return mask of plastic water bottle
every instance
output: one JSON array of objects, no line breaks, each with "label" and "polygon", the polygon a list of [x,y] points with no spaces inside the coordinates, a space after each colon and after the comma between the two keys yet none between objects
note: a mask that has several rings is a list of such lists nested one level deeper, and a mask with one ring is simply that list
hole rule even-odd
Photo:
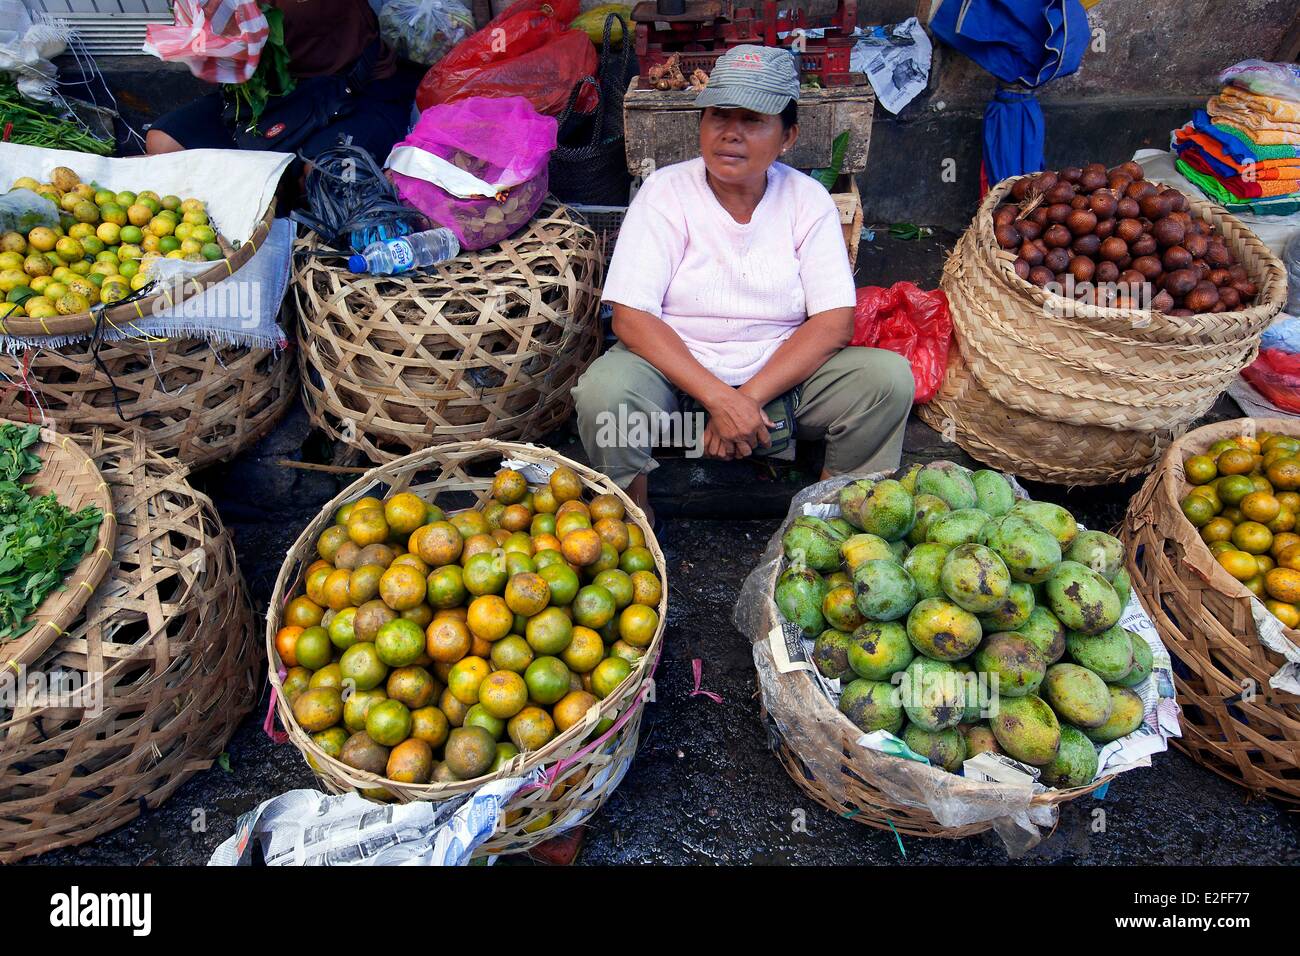
[{"label": "plastic water bottle", "polygon": [[352,272],[390,275],[428,267],[455,257],[460,251],[459,243],[454,233],[445,226],[409,235],[374,243],[364,249],[362,254],[349,256],[349,267]]}]

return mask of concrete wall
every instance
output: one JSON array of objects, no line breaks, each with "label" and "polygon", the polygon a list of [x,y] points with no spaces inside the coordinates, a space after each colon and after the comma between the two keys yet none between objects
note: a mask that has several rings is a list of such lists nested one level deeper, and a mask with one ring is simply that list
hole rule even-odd
[{"label": "concrete wall", "polygon": [[[1093,161],[1111,164],[1129,158],[1137,148],[1167,146],[1169,131],[1185,122],[1215,89],[1215,76],[1221,68],[1248,57],[1275,59],[1294,39],[1300,4],[1297,0],[1101,0],[1088,12],[1094,43],[1077,74],[1045,86],[1039,96],[1047,120],[1047,165]],[[997,86],[992,77],[955,50],[936,44],[929,89],[895,117],[877,106],[869,168],[858,178],[868,222],[909,220],[961,229],[977,207],[983,107]],[[859,0],[861,24],[895,22],[917,13],[918,0]],[[950,181],[943,176],[945,168],[956,172]]]}]

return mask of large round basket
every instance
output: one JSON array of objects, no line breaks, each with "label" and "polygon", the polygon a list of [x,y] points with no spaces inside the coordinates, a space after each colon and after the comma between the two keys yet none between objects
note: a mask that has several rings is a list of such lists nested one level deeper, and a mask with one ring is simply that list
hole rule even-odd
[{"label": "large round basket", "polygon": [[[277,712],[293,743],[305,756],[327,790],[337,793],[385,790],[398,802],[447,800],[472,792],[490,780],[530,773],[538,768],[546,768],[543,781],[519,791],[506,805],[496,833],[479,850],[480,855],[524,852],[595,813],[616,787],[636,751],[640,721],[660,653],[667,616],[667,581],[665,560],[642,511],[609,479],[548,449],[533,445],[480,440],[436,446],[372,469],[332,500],[295,541],[279,574],[267,616],[266,639]],[[663,586],[656,631],[645,653],[626,679],[586,714],[585,719],[554,738],[539,750],[520,754],[494,774],[451,784],[404,784],[353,768],[326,754],[297,723],[281,690],[284,669],[274,643],[285,602],[299,590],[307,567],[317,556],[315,543],[341,505],[366,495],[383,496],[409,490],[450,512],[473,506],[489,496],[493,476],[506,458],[521,462],[573,468],[588,491],[619,496],[631,520],[641,525]],[[598,723],[608,717],[615,725],[592,741]]]},{"label": "large round basket", "polygon": [[111,488],[119,530],[112,568],[71,628],[25,668],[5,671],[7,687],[0,709],[0,861],[7,862],[89,840],[134,819],[144,806],[158,807],[191,775],[210,766],[259,693],[261,662],[252,614],[236,565],[233,546],[209,499],[188,485],[183,467],[146,449],[141,435],[131,441],[97,432],[81,440]]},{"label": "large round basket", "polygon": [[0,644],[0,663],[10,668],[30,664],[69,628],[110,567],[117,533],[117,522],[111,490],[96,465],[72,437],[41,427],[38,441],[29,449],[41,458],[42,468],[20,479],[34,497],[53,493],[60,503],[75,513],[88,507],[98,507],[103,515],[95,540],[78,565],[64,580],[61,587],[49,593],[29,618],[30,628],[14,640]]},{"label": "large round basket", "polygon": [[22,421],[31,420],[53,422],[61,432],[82,433],[98,428],[128,437],[139,433],[153,450],[198,468],[231,458],[270,432],[294,400],[295,366],[286,351],[218,346],[201,339],[169,339],[161,340],[86,341],[55,348],[34,348],[16,355],[0,352],[0,370],[10,385],[0,391],[0,416]]},{"label": "large round basket", "polygon": [[[757,636],[752,648],[758,676],[760,710],[769,727],[776,754],[796,785],[819,804],[837,815],[880,829],[910,836],[960,839],[994,829],[993,813],[1003,801],[1020,799],[999,794],[1001,785],[968,780],[943,770],[874,751],[857,743],[864,733],[837,708],[808,669],[780,667],[771,644],[786,641],[782,618],[773,600],[752,602],[760,608],[757,619],[742,628]],[[1084,787],[1046,790],[1031,797],[1027,810],[1039,825],[1056,826],[1056,807],[1090,794],[1114,778],[1109,774]],[[971,822],[955,825],[941,823],[926,803],[937,792],[952,802],[979,800],[983,806],[967,814]],[[773,595],[782,564],[774,560],[760,584],[763,595]],[[826,505],[838,500],[836,491],[822,500]],[[749,594],[756,582],[752,577],[744,587]],[[890,794],[881,786],[887,781]],[[898,798],[906,791],[908,800]]]},{"label": "large round basket", "polygon": [[[995,446],[1017,456],[1013,470],[1025,476],[1081,484],[1118,480],[1153,464],[1160,447],[1204,413],[1244,366],[1255,359],[1260,335],[1286,301],[1286,278],[1282,264],[1244,224],[1215,205],[1189,196],[1190,213],[1213,225],[1260,291],[1254,304],[1238,311],[1177,317],[1154,311],[1099,307],[1059,296],[1019,278],[1012,267],[1016,256],[998,246],[993,233],[993,211],[1005,200],[1015,180],[1011,178],[991,189],[945,267],[941,284],[948,296],[965,371],[988,397],[993,414],[961,414],[962,382],[945,387],[931,404],[926,419],[954,421],[956,441],[977,457],[978,446]],[[1054,479],[1036,474],[1041,459],[1037,448],[1017,445],[1018,438],[995,420],[998,405],[1008,410],[1008,418],[1027,415],[1047,423],[1105,429],[1119,434],[1113,443],[1094,443],[1087,458],[1089,475],[1063,475]],[[1135,468],[1138,448],[1153,453]],[[1065,428],[1062,445],[1070,442],[1070,428]]]},{"label": "large round basket", "polygon": [[234,247],[221,235],[217,239],[225,254],[224,258],[214,261],[201,272],[174,283],[159,284],[156,291],[91,312],[54,316],[48,318],[12,317],[0,322],[0,335],[20,337],[59,337],[91,335],[101,326],[125,326],[156,308],[174,307],[204,291],[208,287],[229,277],[243,267],[264,244],[269,234],[274,218],[275,202],[271,202],[248,241]]},{"label": "large round basket", "polygon": [[1300,632],[1286,628],[1253,598],[1251,592],[1218,564],[1194,527],[1185,519],[1179,503],[1190,489],[1182,466],[1188,457],[1203,452],[1217,440],[1237,436],[1251,428],[1300,436],[1300,423],[1293,419],[1247,419],[1216,423],[1191,431],[1170,446],[1161,462],[1132,501],[1122,528],[1133,589],[1140,595],[1174,661],[1174,676],[1182,717],[1183,737],[1174,743],[1202,765],[1253,792],[1300,806],[1300,696],[1270,687],[1270,679],[1289,659],[1267,645],[1292,646],[1292,661],[1300,660]]},{"label": "large round basket", "polygon": [[598,302],[603,266],[595,233],[566,207],[548,204],[521,233],[491,248],[458,256],[428,271],[389,277],[351,273],[340,256],[321,257],[312,242],[299,242],[292,288],[299,321],[304,402],[315,426],[379,463],[440,443],[481,438],[514,439],[545,434],[568,418],[573,406],[570,390],[599,351]]},{"label": "large round basket", "polygon": [[930,426],[958,444],[973,457],[991,467],[1036,481],[1072,485],[1110,484],[1143,474],[1174,437],[1172,430],[1114,430],[1092,425],[1078,425],[1038,417],[1003,404],[986,391],[967,367],[959,346],[950,349],[945,379],[939,394],[929,403],[917,407],[918,415]]}]

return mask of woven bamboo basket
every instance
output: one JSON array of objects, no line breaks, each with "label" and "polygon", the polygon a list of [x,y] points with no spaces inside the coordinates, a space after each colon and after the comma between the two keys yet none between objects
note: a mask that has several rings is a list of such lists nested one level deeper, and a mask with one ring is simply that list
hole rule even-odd
[{"label": "woven bamboo basket", "polygon": [[[1216,423],[1194,430],[1175,441],[1131,503],[1122,528],[1133,587],[1141,597],[1175,663],[1174,676],[1182,717],[1183,737],[1174,744],[1205,767],[1257,794],[1300,806],[1300,697],[1270,687],[1269,679],[1285,662],[1285,657],[1263,645],[1255,619],[1251,592],[1218,564],[1179,506],[1189,489],[1182,463],[1220,439],[1240,435],[1247,423],[1258,429],[1300,436],[1300,424],[1293,419],[1246,419]],[[1280,628],[1292,643],[1300,648],[1300,631]],[[1256,608],[1271,624],[1273,619],[1263,608]]]},{"label": "woven bamboo basket", "polygon": [[[665,560],[643,513],[614,483],[600,473],[540,446],[485,440],[442,444],[372,469],[328,503],[292,546],[277,578],[266,620],[266,640],[276,711],[293,744],[303,753],[324,787],[332,793],[365,792],[381,786],[398,802],[451,799],[474,791],[488,781],[546,768],[543,785],[519,791],[506,805],[498,831],[480,848],[482,854],[523,852],[557,834],[557,825],[584,819],[603,804],[635,754],[642,711],[653,688],[652,675],[660,657],[667,617],[667,580]],[[340,506],[365,495],[384,496],[410,490],[451,513],[488,498],[494,474],[503,458],[573,468],[589,492],[618,495],[631,519],[642,527],[663,587],[656,632],[644,655],[626,679],[576,724],[536,751],[522,753],[495,774],[457,783],[404,784],[350,767],[322,751],[298,724],[281,690],[284,668],[274,644],[284,606],[301,588],[306,569],[317,557],[316,542]],[[587,743],[598,722],[606,717],[617,721],[595,744]]]},{"label": "woven bamboo basket", "polygon": [[[1286,300],[1286,278],[1281,262],[1238,220],[1211,203],[1189,197],[1191,212],[1214,225],[1260,290],[1255,304],[1239,311],[1180,318],[1153,311],[1096,307],[1057,296],[1019,278],[1013,270],[1014,255],[997,247],[991,217],[1016,180],[1007,179],[991,190],[945,266],[941,285],[947,292],[964,369],[986,398],[972,414],[956,409],[957,395],[971,391],[960,382],[940,392],[928,417],[958,421],[957,441],[970,450],[993,446],[1014,457],[1003,465],[1028,477],[1040,477],[1037,448],[1019,445],[1019,436],[997,423],[1003,409],[1043,421],[1037,431],[1054,435],[1058,445],[1067,446],[1086,436],[1067,426],[1111,430],[1115,439],[1088,442],[1087,473],[1076,475],[1060,462],[1051,469],[1058,475],[1042,479],[1081,484],[1113,481],[1146,470],[1167,442],[1207,411],[1219,394],[1257,354],[1259,337]],[[1139,450],[1153,453],[1139,461]],[[1066,426],[1057,436],[1054,424]]]},{"label": "woven bamboo basket", "polygon": [[1146,472],[1174,437],[1172,430],[1143,431],[1107,429],[1099,426],[1077,425],[1042,418],[1003,404],[987,392],[966,366],[960,344],[949,350],[948,368],[941,389],[931,402],[917,407],[917,412],[924,421],[982,463],[1027,479],[1067,485],[1098,485],[1123,481]]},{"label": "woven bamboo basket", "polygon": [[598,304],[603,265],[596,233],[566,207],[547,204],[522,233],[493,247],[461,255],[429,271],[392,277],[352,274],[338,258],[319,257],[313,244],[300,241],[292,289],[298,316],[304,402],[314,425],[373,461],[385,462],[438,443],[483,438],[506,440],[543,435],[565,421],[572,411],[571,388],[599,352]]},{"label": "woven bamboo basket", "polygon": [[75,513],[88,506],[98,507],[103,515],[95,541],[76,568],[67,576],[61,587],[49,593],[30,618],[32,625],[28,631],[14,640],[0,645],[0,666],[25,665],[35,659],[59,637],[63,635],[91,596],[111,565],[117,532],[117,521],[110,489],[94,462],[72,438],[42,427],[39,441],[30,449],[42,459],[41,470],[20,479],[33,496],[54,493],[60,503]]},{"label": "woven bamboo basket", "polygon": [[[143,807],[158,807],[191,775],[210,766],[259,694],[261,662],[251,608],[235,563],[234,548],[209,499],[187,484],[184,467],[147,449],[142,434],[131,440],[96,432],[80,440],[111,488],[119,529],[112,568],[71,628],[24,667],[0,707],[0,861],[10,862],[61,847],[83,843],[137,817]],[[12,669],[5,669],[5,681],[15,681]]]},{"label": "woven bamboo basket", "polygon": [[[814,676],[804,669],[777,674],[769,651],[765,650],[768,635],[781,632],[781,616],[772,601],[760,629],[761,640],[755,646],[756,665],[770,674],[770,679],[760,672],[759,689],[760,711],[769,728],[777,757],[797,786],[820,805],[838,815],[878,829],[919,837],[961,839],[994,829],[991,820],[950,827],[940,823],[918,794],[916,803],[904,803],[886,794],[878,783],[872,764],[888,765],[903,759],[865,750],[856,742],[864,733],[843,714],[827,696]],[[1084,787],[1046,790],[1030,799],[1031,808],[1053,808],[1088,795],[1115,778],[1109,774]],[[947,788],[961,779],[940,768],[912,764],[911,770],[933,783],[933,789]],[[766,581],[765,593],[773,594],[780,568],[777,562]],[[965,788],[991,788],[997,785],[962,780]],[[797,718],[798,729],[786,725],[786,714]],[[769,699],[769,679],[774,690],[780,700]],[[798,748],[789,739],[793,734],[802,738]],[[833,494],[824,499],[826,504],[838,500]],[[821,772],[809,765],[816,762]]]},{"label": "woven bamboo basket", "polygon": [[226,255],[201,272],[176,283],[163,283],[157,291],[88,312],[47,318],[13,317],[0,322],[0,335],[27,337],[88,335],[94,333],[101,323],[124,326],[151,313],[154,309],[173,307],[202,292],[210,286],[231,276],[246,264],[265,242],[273,222],[275,205],[272,200],[248,241],[236,247],[219,234],[218,241]]},{"label": "woven bamboo basket", "polygon": [[53,349],[37,348],[15,356],[0,351],[0,372],[9,382],[0,391],[0,417],[51,422],[65,433],[85,433],[97,428],[127,436],[143,434],[150,449],[200,468],[232,457],[270,432],[294,400],[295,365],[286,353],[254,348],[220,347],[201,339],[169,339],[153,341],[80,342]]}]

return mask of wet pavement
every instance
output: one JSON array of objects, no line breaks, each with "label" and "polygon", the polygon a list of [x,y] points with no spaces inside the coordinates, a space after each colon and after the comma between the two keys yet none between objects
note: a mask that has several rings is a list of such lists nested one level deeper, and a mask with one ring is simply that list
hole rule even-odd
[{"label": "wet pavement", "polygon": [[[578,864],[998,864],[1008,861],[1002,844],[992,833],[957,841],[902,837],[838,817],[815,803],[795,786],[771,750],[768,731],[760,717],[749,640],[732,627],[730,613],[741,583],[757,561],[794,492],[817,473],[816,452],[802,448],[799,463],[775,470],[760,466],[670,461],[651,479],[656,507],[666,519],[670,593],[665,653],[656,676],[657,693],[643,720],[639,753],[619,788],[587,826]],[[1300,864],[1300,816],[1257,799],[1174,751],[1154,757],[1154,767],[1127,772],[1112,783],[1103,800],[1086,798],[1064,805],[1058,830],[1021,862],[1053,864]],[[273,745],[260,729],[267,705],[265,696],[229,741],[225,763],[195,775],[162,806],[85,846],[52,852],[36,861],[49,864],[200,865],[232,831],[238,815],[286,789],[314,786],[314,777],[292,744]],[[278,465],[312,447],[304,414],[296,408],[276,432],[235,462],[195,476],[194,482],[212,495],[236,542],[240,563],[259,613],[264,610],[285,551],[319,507],[341,487],[337,478]],[[1118,522],[1138,482],[1092,490],[1030,485],[1030,494],[1063,503],[1090,527],[1111,528]],[[933,282],[945,236],[893,251],[891,276]],[[908,426],[905,460],[966,459],[917,419]],[[868,266],[859,268],[860,284],[884,269],[863,240]],[[581,457],[570,432],[549,439],[564,454]],[[703,662],[701,688],[721,696],[721,703],[695,691],[691,662]],[[1236,417],[1235,408],[1225,398],[1211,417]]]}]

